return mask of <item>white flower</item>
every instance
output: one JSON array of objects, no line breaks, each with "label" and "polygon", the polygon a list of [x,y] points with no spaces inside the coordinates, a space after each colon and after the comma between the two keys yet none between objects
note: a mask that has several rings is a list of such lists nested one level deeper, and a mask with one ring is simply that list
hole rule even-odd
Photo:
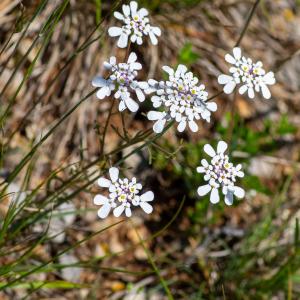
[{"label": "white flower", "polygon": [[243,177],[244,173],[241,171],[242,165],[233,166],[233,164],[229,162],[228,156],[224,154],[227,148],[227,143],[223,141],[219,141],[217,148],[217,154],[211,145],[207,144],[204,146],[204,150],[208,155],[212,157],[210,164],[204,159],[201,160],[202,166],[197,168],[197,172],[205,174],[203,179],[209,183],[199,187],[197,191],[200,196],[203,196],[210,192],[210,202],[214,204],[219,202],[220,199],[219,194],[219,188],[225,196],[225,203],[228,205],[232,205],[233,201],[233,195],[239,198],[244,198],[245,192],[242,188],[235,185],[236,177]]},{"label": "white flower", "polygon": [[129,36],[132,43],[136,43],[140,46],[143,42],[143,36],[149,36],[152,44],[156,46],[158,42],[156,36],[160,36],[161,32],[160,28],[151,26],[149,23],[149,20],[147,16],[148,12],[145,8],[137,9],[138,5],[136,1],[131,1],[129,5],[124,4],[122,7],[123,14],[118,12],[114,12],[114,16],[125,24],[121,27],[110,27],[108,32],[111,37],[119,37],[118,41],[117,46],[121,48],[127,47]]},{"label": "white flower", "polygon": [[143,90],[149,87],[146,82],[140,82],[135,79],[137,75],[137,70],[141,70],[142,66],[140,63],[136,62],[137,58],[136,54],[133,51],[128,58],[127,63],[116,63],[116,59],[113,55],[108,62],[104,62],[104,65],[107,70],[111,70],[111,74],[108,79],[106,79],[100,76],[96,76],[92,81],[92,85],[100,88],[97,92],[97,98],[102,99],[108,96],[110,96],[112,91],[116,91],[114,95],[115,99],[120,99],[119,106],[119,111],[123,111],[127,108],[132,112],[136,112],[139,107],[138,103],[131,98],[131,94],[134,92],[141,103],[145,100],[145,96]]},{"label": "white flower", "polygon": [[229,71],[231,75],[227,75],[223,74],[219,75],[218,80],[219,84],[224,85],[223,91],[227,94],[229,94],[233,91],[237,84],[241,84],[239,91],[240,94],[244,94],[247,90],[249,98],[254,98],[255,92],[262,92],[263,97],[267,99],[271,99],[271,94],[268,85],[272,85],[275,84],[274,72],[270,72],[266,73],[264,69],[261,60],[255,63],[249,58],[242,56],[240,48],[236,47],[233,50],[233,56],[229,54],[225,54],[225,60],[234,66],[230,67]]},{"label": "white flower", "polygon": [[178,123],[177,129],[179,132],[183,132],[188,124],[191,131],[195,132],[198,130],[198,126],[195,120],[203,119],[209,122],[210,120],[211,111],[217,111],[217,104],[213,102],[207,102],[208,95],[203,84],[198,85],[198,78],[194,77],[193,72],[187,72],[187,66],[179,64],[176,71],[165,65],[163,69],[169,76],[169,80],[158,82],[152,79],[148,80],[149,88],[144,91],[147,93],[157,93],[151,99],[154,108],[162,107],[164,111],[150,111],[147,116],[149,120],[155,121],[153,128],[154,132],[158,133],[162,132],[166,122],[173,119]]},{"label": "white flower", "polygon": [[113,213],[115,217],[119,217],[125,210],[126,217],[131,217],[132,213],[131,210],[131,206],[139,206],[143,209],[145,213],[149,214],[153,211],[153,207],[147,202],[151,202],[154,198],[154,195],[152,191],[149,191],[140,195],[139,195],[143,186],[135,180],[137,179],[134,177],[130,180],[126,178],[123,179],[119,178],[119,169],[113,167],[109,169],[110,180],[103,177],[98,179],[98,186],[108,188],[109,192],[108,198],[100,194],[95,196],[94,200],[94,204],[103,206],[98,210],[98,216],[101,218],[106,218],[111,210],[113,209]]}]

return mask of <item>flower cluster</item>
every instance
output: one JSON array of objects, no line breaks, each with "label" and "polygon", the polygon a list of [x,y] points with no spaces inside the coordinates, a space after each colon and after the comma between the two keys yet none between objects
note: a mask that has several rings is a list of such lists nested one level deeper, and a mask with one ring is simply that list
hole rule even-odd
[{"label": "flower cluster", "polygon": [[275,84],[274,72],[270,72],[266,73],[265,70],[264,71],[262,61],[254,62],[249,58],[247,58],[241,54],[241,49],[236,46],[233,50],[233,56],[229,54],[225,54],[225,60],[229,63],[233,65],[228,71],[232,74],[230,75],[223,74],[218,77],[218,83],[224,85],[223,91],[227,94],[230,94],[235,88],[237,84],[241,84],[239,91],[240,94],[244,94],[247,90],[249,98],[254,98],[255,94],[254,91],[259,92],[261,91],[264,98],[269,99],[271,98],[271,94],[268,85],[272,85]]},{"label": "flower cluster", "polygon": [[154,132],[159,133],[162,131],[166,122],[172,119],[176,120],[178,124],[177,128],[180,133],[185,130],[187,123],[191,131],[195,132],[198,130],[198,126],[195,120],[199,120],[201,118],[209,122],[210,120],[211,111],[216,111],[217,107],[216,103],[212,102],[207,102],[208,95],[203,84],[198,85],[198,78],[194,77],[193,73],[188,71],[186,66],[181,64],[177,67],[176,71],[166,65],[162,69],[168,74],[169,78],[167,81],[162,81],[158,82],[153,79],[148,80],[149,88],[145,92],[150,93],[155,92],[156,95],[152,96],[151,100],[155,108],[163,107],[163,111],[150,111],[147,116],[149,120],[155,121],[153,128]]},{"label": "flower cluster", "polygon": [[233,195],[239,198],[243,198],[245,194],[244,190],[242,188],[235,185],[236,177],[242,177],[245,175],[241,170],[242,166],[239,164],[235,166],[229,161],[229,157],[223,153],[227,150],[227,144],[223,141],[219,141],[217,148],[217,154],[210,144],[206,144],[204,147],[204,151],[212,158],[209,164],[206,159],[202,159],[201,162],[202,166],[198,167],[197,170],[198,173],[204,173],[204,180],[209,182],[208,184],[198,187],[198,195],[203,196],[210,192],[210,199],[211,203],[218,203],[220,199],[219,194],[219,188],[225,196],[225,203],[228,205],[232,205],[233,201]]},{"label": "flower cluster", "polygon": [[156,36],[160,36],[161,32],[160,28],[151,26],[149,23],[149,19],[147,18],[148,12],[144,7],[138,10],[138,6],[136,1],[131,1],[129,5],[124,4],[122,7],[123,14],[118,12],[114,12],[114,16],[125,24],[121,27],[110,27],[108,32],[111,37],[119,37],[118,41],[117,46],[121,48],[125,48],[127,46],[129,37],[131,42],[140,45],[143,43],[143,36],[149,36],[151,41],[153,45],[157,45],[158,41]]},{"label": "flower cluster", "polygon": [[149,191],[140,195],[139,195],[143,186],[135,180],[137,179],[134,177],[130,180],[126,178],[123,179],[119,178],[119,170],[114,167],[109,169],[110,180],[103,177],[98,179],[98,185],[101,187],[108,188],[109,192],[109,196],[107,197],[99,194],[95,196],[94,200],[94,204],[103,206],[98,210],[98,216],[101,218],[106,218],[111,210],[113,208],[113,213],[115,217],[119,217],[125,210],[125,216],[130,217],[132,216],[131,206],[139,206],[143,209],[145,213],[149,214],[153,211],[153,207],[147,202],[151,202],[154,198],[154,195],[152,191]]},{"label": "flower cluster", "polygon": [[[202,119],[210,123],[211,113],[217,111],[217,104],[209,99],[204,85],[189,71],[185,65],[180,64],[175,70],[166,65],[162,69],[168,74],[168,80],[158,81],[150,78],[147,82],[137,80],[138,70],[142,70],[142,65],[138,63],[136,54],[131,52],[126,63],[118,63],[113,55],[109,61],[104,63],[104,67],[111,72],[108,78],[95,77],[92,82],[93,86],[98,87],[97,98],[102,99],[110,95],[114,90],[114,97],[119,100],[119,110],[123,111],[127,108],[132,112],[136,112],[139,106],[132,96],[136,96],[139,102],[143,102],[146,94],[152,94],[151,101],[155,109],[148,112],[147,117],[150,121],[154,121],[153,128],[155,133],[163,132],[166,123],[172,120],[177,122],[177,131],[182,132],[188,127],[193,132],[198,132],[198,126],[196,121]],[[244,176],[241,164],[235,166],[229,161],[229,157],[225,153],[228,145],[223,141],[219,141],[216,152],[209,144],[204,145],[204,150],[211,158],[210,162],[204,159],[201,160],[201,164],[196,171],[204,174],[205,185],[199,187],[197,191],[200,197],[210,193],[210,201],[217,204],[220,200],[219,190],[221,190],[227,205],[233,205],[233,196],[240,198],[245,197],[245,191],[236,185],[237,178]],[[124,211],[127,218],[132,215],[131,206],[140,206],[148,215],[153,209],[149,203],[154,199],[153,192],[149,191],[140,195],[142,187],[135,179],[119,178],[119,170],[114,167],[109,169],[110,180],[102,177],[98,181],[99,186],[108,188],[110,196],[97,195],[94,199],[94,204],[103,206],[98,211],[99,218],[106,218],[112,209],[114,216],[119,217]],[[247,93],[250,98],[254,98],[256,92],[261,92],[264,98],[271,99],[271,93],[268,86],[275,84],[274,73],[264,71],[262,61],[254,62],[249,58],[244,57],[240,48],[235,47],[232,54],[225,54],[225,60],[232,65],[229,69],[229,75],[221,74],[218,78],[219,84],[224,85],[223,90],[226,94],[230,94],[239,85],[239,94]],[[161,35],[161,31],[158,27],[154,27],[149,24],[148,11],[144,8],[138,9],[137,1],[131,1],[128,5],[124,4],[122,8],[123,14],[119,12],[114,12],[114,16],[124,24],[120,27],[110,27],[108,32],[111,37],[118,37],[117,47],[124,48],[131,42],[142,45],[144,36],[149,36],[152,44],[157,45],[157,37]]]},{"label": "flower cluster", "polygon": [[95,77],[92,82],[92,85],[96,87],[100,87],[96,94],[99,99],[102,99],[106,97],[111,95],[111,92],[116,90],[114,96],[116,99],[120,99],[119,106],[119,110],[122,111],[128,108],[132,112],[136,112],[139,107],[138,103],[131,98],[131,93],[135,93],[139,101],[142,102],[145,100],[145,96],[143,92],[144,89],[148,88],[148,84],[145,82],[140,82],[135,79],[137,75],[137,71],[142,69],[142,65],[136,61],[137,57],[133,51],[128,58],[127,63],[118,63],[117,65],[116,59],[113,55],[108,62],[104,62],[104,67],[112,72],[108,79],[106,79],[100,76]]}]

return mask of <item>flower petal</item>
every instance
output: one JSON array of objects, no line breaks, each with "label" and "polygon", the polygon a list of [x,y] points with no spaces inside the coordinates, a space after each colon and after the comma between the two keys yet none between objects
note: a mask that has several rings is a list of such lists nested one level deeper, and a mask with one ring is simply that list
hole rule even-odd
[{"label": "flower petal", "polygon": [[97,91],[96,96],[98,99],[102,99],[101,100],[105,98],[105,97],[110,95],[110,88],[107,86],[105,86],[101,88]]},{"label": "flower petal", "polygon": [[161,133],[163,131],[166,121],[166,119],[161,119],[157,121],[156,121],[153,126],[153,128],[154,132],[159,133]]},{"label": "flower petal", "polygon": [[159,120],[163,118],[164,116],[165,115],[161,112],[155,111],[149,111],[147,115],[148,120],[154,121],[155,120]]},{"label": "flower petal", "polygon": [[129,97],[127,98],[124,99],[124,100],[127,107],[131,112],[135,112],[139,109],[139,105],[132,99]]},{"label": "flower petal", "polygon": [[232,81],[233,78],[231,78],[233,77],[228,75],[222,74],[218,76],[218,83],[221,84],[226,84],[231,81]]},{"label": "flower petal", "polygon": [[123,31],[122,32],[122,28],[118,27],[110,27],[108,30],[108,32],[109,36],[114,37],[119,36],[121,35]]},{"label": "flower petal", "polygon": [[177,129],[179,132],[183,132],[185,130],[186,126],[186,121],[185,120],[181,120],[178,125],[177,128]]},{"label": "flower petal", "polygon": [[207,103],[207,109],[213,112],[215,112],[217,109],[217,104],[214,102],[211,102]]},{"label": "flower petal", "polygon": [[128,35],[125,33],[123,31],[119,38],[117,45],[120,48],[125,48],[127,46],[128,42]]},{"label": "flower petal", "polygon": [[124,16],[119,12],[114,12],[114,17],[118,19],[119,20],[123,21],[124,20]]},{"label": "flower petal", "polygon": [[144,212],[148,214],[152,213],[153,209],[153,208],[149,203],[145,202],[141,202],[140,205],[140,206],[144,211]]},{"label": "flower petal", "polygon": [[98,213],[97,213],[100,218],[103,219],[107,217],[111,209],[111,205],[109,204],[104,204],[98,211]]},{"label": "flower petal", "polygon": [[213,149],[211,145],[207,144],[204,145],[204,150],[209,156],[214,157],[216,154],[215,150]]},{"label": "flower petal", "polygon": [[233,204],[233,193],[231,191],[227,191],[227,195],[226,193],[224,200],[226,205],[230,205],[229,206]]},{"label": "flower petal", "polygon": [[140,196],[140,201],[144,202],[148,202],[153,201],[154,197],[154,193],[151,191],[149,191],[145,193]]},{"label": "flower petal", "polygon": [[248,87],[246,84],[244,85],[242,85],[239,89],[239,93],[242,95],[247,91]]},{"label": "flower petal", "polygon": [[224,93],[228,94],[232,93],[235,87],[236,87],[236,83],[233,79],[232,81],[228,82],[224,87],[223,89]]},{"label": "flower petal", "polygon": [[107,83],[106,79],[105,79],[101,76],[97,76],[95,77],[94,77],[92,81],[92,85],[95,87],[103,87],[107,85]]},{"label": "flower petal", "polygon": [[108,202],[108,198],[102,195],[99,194],[95,196],[93,202],[96,205],[103,205]]},{"label": "flower petal", "polygon": [[241,49],[239,47],[235,47],[234,49],[233,47],[233,53],[236,60],[240,60],[241,56]]},{"label": "flower petal", "polygon": [[118,180],[119,176],[119,172],[118,168],[114,167],[111,167],[109,170],[109,174],[112,181],[112,182],[116,182]]},{"label": "flower petal", "polygon": [[207,184],[206,185],[200,186],[198,187],[197,192],[199,196],[203,196],[207,194],[211,191],[211,185]]},{"label": "flower petal", "polygon": [[198,130],[198,126],[196,122],[192,120],[193,121],[189,121],[189,128],[190,128],[192,132],[197,132]]},{"label": "flower petal", "polygon": [[111,181],[103,177],[99,178],[97,182],[100,187],[109,187],[111,185]]},{"label": "flower petal", "polygon": [[226,54],[225,56],[225,60],[229,63],[231,64],[235,64],[236,63],[236,59],[231,55],[230,54]]},{"label": "flower petal", "polygon": [[269,99],[271,98],[271,94],[269,89],[265,84],[261,84],[261,88],[262,94],[265,99]]},{"label": "flower petal", "polygon": [[115,217],[119,217],[123,212],[125,208],[125,206],[123,205],[121,205],[117,207],[113,210],[113,213]]},{"label": "flower petal", "polygon": [[128,64],[133,63],[137,60],[137,56],[135,52],[131,52],[128,58],[127,62]]},{"label": "flower petal", "polygon": [[214,204],[218,203],[220,199],[219,194],[219,192],[217,188],[213,188],[211,191],[210,198],[210,202]]},{"label": "flower petal", "polygon": [[217,147],[217,153],[219,154],[223,153],[222,154],[226,151],[227,147],[227,143],[223,141],[219,141]]},{"label": "flower petal", "polygon": [[126,217],[131,217],[132,215],[132,213],[130,207],[126,207],[125,212]]},{"label": "flower petal", "polygon": [[140,102],[143,102],[145,100],[145,96],[141,89],[137,88],[135,90],[137,97]]},{"label": "flower petal", "polygon": [[243,190],[241,187],[235,186],[234,189],[234,194],[237,198],[241,199],[244,198],[245,194],[244,188]]}]

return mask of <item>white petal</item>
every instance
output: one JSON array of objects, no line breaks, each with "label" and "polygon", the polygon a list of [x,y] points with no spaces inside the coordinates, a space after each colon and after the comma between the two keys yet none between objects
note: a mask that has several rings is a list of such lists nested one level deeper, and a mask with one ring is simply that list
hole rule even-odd
[{"label": "white petal", "polygon": [[155,35],[160,36],[161,34],[161,29],[158,27],[151,27],[151,30]]},{"label": "white petal", "polygon": [[191,120],[193,121],[189,121],[189,126],[192,132],[197,132],[198,130],[198,126],[195,121]]},{"label": "white petal", "polygon": [[185,130],[186,126],[186,122],[187,121],[184,120],[180,121],[177,127],[177,129],[179,132],[183,132]]},{"label": "white petal", "polygon": [[198,168],[196,169],[198,173],[205,173],[205,168],[201,166],[200,167],[196,167]]},{"label": "white petal", "polygon": [[241,49],[239,47],[235,47],[234,49],[233,47],[233,53],[236,60],[240,60],[241,56]]},{"label": "white petal", "polygon": [[140,200],[143,202],[146,202],[153,201],[154,197],[154,193],[151,191],[149,191],[145,193],[140,196]]},{"label": "white petal", "polygon": [[213,188],[210,195],[210,202],[214,204],[218,203],[220,199],[219,194],[219,192],[217,188]]},{"label": "white petal", "polygon": [[269,89],[265,84],[261,84],[261,89],[263,96],[265,99],[269,99],[271,98],[271,94]]},{"label": "white petal", "polygon": [[128,58],[127,63],[129,64],[135,62],[137,59],[137,55],[135,54],[137,53],[131,52]]},{"label": "white petal", "polygon": [[108,203],[108,198],[102,195],[97,195],[95,196],[93,201],[95,205],[105,205],[103,204]]},{"label": "white petal", "polygon": [[245,194],[244,188],[243,190],[241,187],[235,186],[234,189],[234,194],[237,198],[242,199],[240,198],[244,198]]},{"label": "white petal", "polygon": [[120,36],[118,41],[117,46],[120,48],[125,48],[127,46],[128,42],[128,36],[127,34],[123,32]]},{"label": "white petal", "polygon": [[211,145],[207,144],[204,145],[204,150],[209,156],[214,157],[216,154],[215,150],[213,149]]},{"label": "white petal", "polygon": [[131,112],[135,112],[139,109],[139,105],[132,99],[130,97],[123,100],[125,100],[125,103],[127,107]]},{"label": "white petal", "polygon": [[162,69],[167,73],[170,75],[173,75],[174,74],[174,70],[168,66],[163,66]]},{"label": "white petal", "polygon": [[103,177],[99,178],[97,182],[100,187],[109,187],[111,185],[111,181]]},{"label": "white petal", "polygon": [[206,159],[202,159],[201,162],[202,166],[207,167],[208,167],[209,164],[208,163]]},{"label": "white petal", "polygon": [[125,215],[128,217],[131,217],[132,215],[132,213],[130,207],[126,207],[125,211]]},{"label": "white petal", "polygon": [[156,121],[153,126],[153,128],[154,132],[159,133],[161,133],[163,131],[166,121],[166,119],[163,119]]},{"label": "white petal", "polygon": [[143,102],[145,100],[145,96],[141,89],[136,88],[135,90],[137,97],[140,102]]},{"label": "white petal", "polygon": [[92,81],[92,85],[95,87],[103,87],[107,85],[107,82],[105,78],[104,80],[104,78],[100,76],[95,76],[97,77],[94,77]]},{"label": "white petal", "polygon": [[114,167],[111,167],[109,170],[109,174],[112,181],[112,182],[116,182],[118,180],[119,176],[119,172],[118,168]]},{"label": "white petal", "polygon": [[276,81],[274,77],[274,73],[272,72],[268,72],[268,73],[264,75],[263,80],[266,84],[272,85],[275,84]]},{"label": "white petal", "polygon": [[242,85],[239,89],[239,93],[242,95],[247,91],[248,87],[247,85]]},{"label": "white petal", "polygon": [[101,88],[97,91],[96,95],[98,99],[103,99],[110,94],[110,90],[108,86],[105,86]]},{"label": "white petal", "polygon": [[125,110],[126,108],[125,102],[122,100],[119,102],[119,111],[121,112]]},{"label": "white petal", "polygon": [[185,65],[181,64],[179,64],[175,73],[176,78],[177,77],[181,74],[183,74],[187,71],[187,67]]},{"label": "white petal", "polygon": [[130,14],[130,9],[129,5],[124,5],[126,4],[122,5],[122,9],[125,16],[129,16]]},{"label": "white petal", "polygon": [[124,16],[119,12],[114,12],[114,17],[118,19],[123,21],[124,20]]},{"label": "white petal", "polygon": [[158,43],[158,41],[155,35],[151,30],[149,33],[149,35],[151,42],[153,45],[157,45]]},{"label": "white petal", "polygon": [[103,219],[107,217],[109,213],[111,208],[110,204],[104,204],[98,211],[98,216]]},{"label": "white petal", "polygon": [[154,121],[155,120],[159,120],[163,118],[164,116],[165,115],[161,112],[155,111],[149,111],[147,115],[148,120]]},{"label": "white petal", "polygon": [[136,13],[138,5],[136,1],[131,1],[129,5],[130,5],[131,13],[133,15]]},{"label": "white petal", "polygon": [[113,213],[115,217],[119,217],[123,212],[125,208],[125,206],[123,205],[121,205],[117,207],[113,210]]},{"label": "white petal", "polygon": [[143,8],[142,8],[138,11],[138,15],[142,18],[148,15],[148,13],[147,9]]},{"label": "white petal", "polygon": [[217,153],[219,154],[223,153],[222,154],[226,151],[227,147],[227,143],[223,141],[219,141],[217,147]]},{"label": "white petal", "polygon": [[253,88],[249,87],[248,90],[248,94],[249,98],[253,99],[254,97],[254,92]]},{"label": "white petal", "polygon": [[215,112],[217,109],[217,104],[214,102],[211,102],[207,103],[207,109],[213,112]]},{"label": "white petal", "polygon": [[233,57],[231,56],[233,55],[227,54],[225,56],[225,60],[231,64],[235,64],[236,62],[235,58]]},{"label": "white petal", "polygon": [[123,31],[122,32],[122,28],[118,27],[110,27],[108,30],[108,32],[109,36],[114,37],[119,36],[121,35]]},{"label": "white petal", "polygon": [[211,191],[211,185],[207,184],[208,185],[199,186],[197,190],[197,192],[199,196],[203,196],[207,194]]},{"label": "white petal", "polygon": [[148,214],[152,213],[153,209],[153,208],[149,203],[145,202],[141,202],[140,205],[140,206],[144,211],[144,212]]},{"label": "white petal", "polygon": [[233,93],[232,92],[236,86],[236,84],[234,80],[233,80],[229,82],[224,86],[223,91],[227,94]]},{"label": "white petal", "polygon": [[223,74],[222,74],[218,76],[218,83],[221,84],[226,84],[231,81],[233,80],[232,76],[227,75]]},{"label": "white petal", "polygon": [[225,198],[224,200],[226,205],[230,205],[229,206],[233,204],[233,193],[231,191],[227,191],[227,195],[226,193]]}]

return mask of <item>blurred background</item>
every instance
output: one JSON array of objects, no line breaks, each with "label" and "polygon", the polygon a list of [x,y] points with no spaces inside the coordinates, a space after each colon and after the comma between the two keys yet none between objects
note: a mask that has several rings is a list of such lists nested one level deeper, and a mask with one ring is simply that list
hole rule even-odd
[{"label": "blurred background", "polygon": [[[300,75],[300,2],[296,0],[260,0],[240,45],[244,54],[256,61],[261,60],[267,72],[273,70],[278,83],[271,87],[272,99],[266,100],[257,95],[254,101],[245,96],[220,94],[215,100],[219,108],[212,116],[211,123],[199,122],[199,132],[178,134],[174,125],[164,136],[129,157],[120,166],[124,175],[137,178],[155,194],[154,213],[149,216],[137,209],[131,220],[114,225],[118,220],[112,216],[100,221],[92,200],[95,194],[102,192],[90,179],[144,143],[142,139],[122,150],[124,122],[130,139],[152,127],[145,115],[152,107],[150,99],[145,100],[137,114],[126,112],[123,120],[115,105],[107,130],[105,144],[101,138],[112,100],[98,100],[94,94],[84,101],[61,122],[67,112],[92,91],[91,80],[95,75],[104,74],[102,63],[114,54],[121,61],[126,51],[116,47],[116,39],[107,36],[108,27],[122,25],[112,15],[127,1],[77,0],[26,1],[0,0],[0,214],[0,299],[123,299],[127,300],[202,299],[300,299],[300,260],[298,219],[300,215]],[[141,46],[131,45],[144,69],[139,74],[141,81],[150,78],[163,79],[162,65],[174,67],[180,63],[187,65],[206,87],[210,97],[223,90],[216,77],[229,69],[223,55],[231,51],[240,36],[255,0],[154,0],[137,2],[150,11],[150,23],[163,31],[157,47],[146,42]],[[204,143],[217,144],[218,140],[226,140],[230,134],[230,155],[233,163],[242,163],[246,174],[239,184],[246,190],[246,199],[236,200],[231,208],[222,202],[212,207],[208,196],[201,198],[196,194],[197,187],[203,184],[202,175],[195,172],[202,158],[207,158],[203,150]],[[100,156],[115,149],[119,149],[116,155]],[[51,135],[39,143],[50,129]],[[51,129],[56,122],[60,122],[52,133]]]}]

